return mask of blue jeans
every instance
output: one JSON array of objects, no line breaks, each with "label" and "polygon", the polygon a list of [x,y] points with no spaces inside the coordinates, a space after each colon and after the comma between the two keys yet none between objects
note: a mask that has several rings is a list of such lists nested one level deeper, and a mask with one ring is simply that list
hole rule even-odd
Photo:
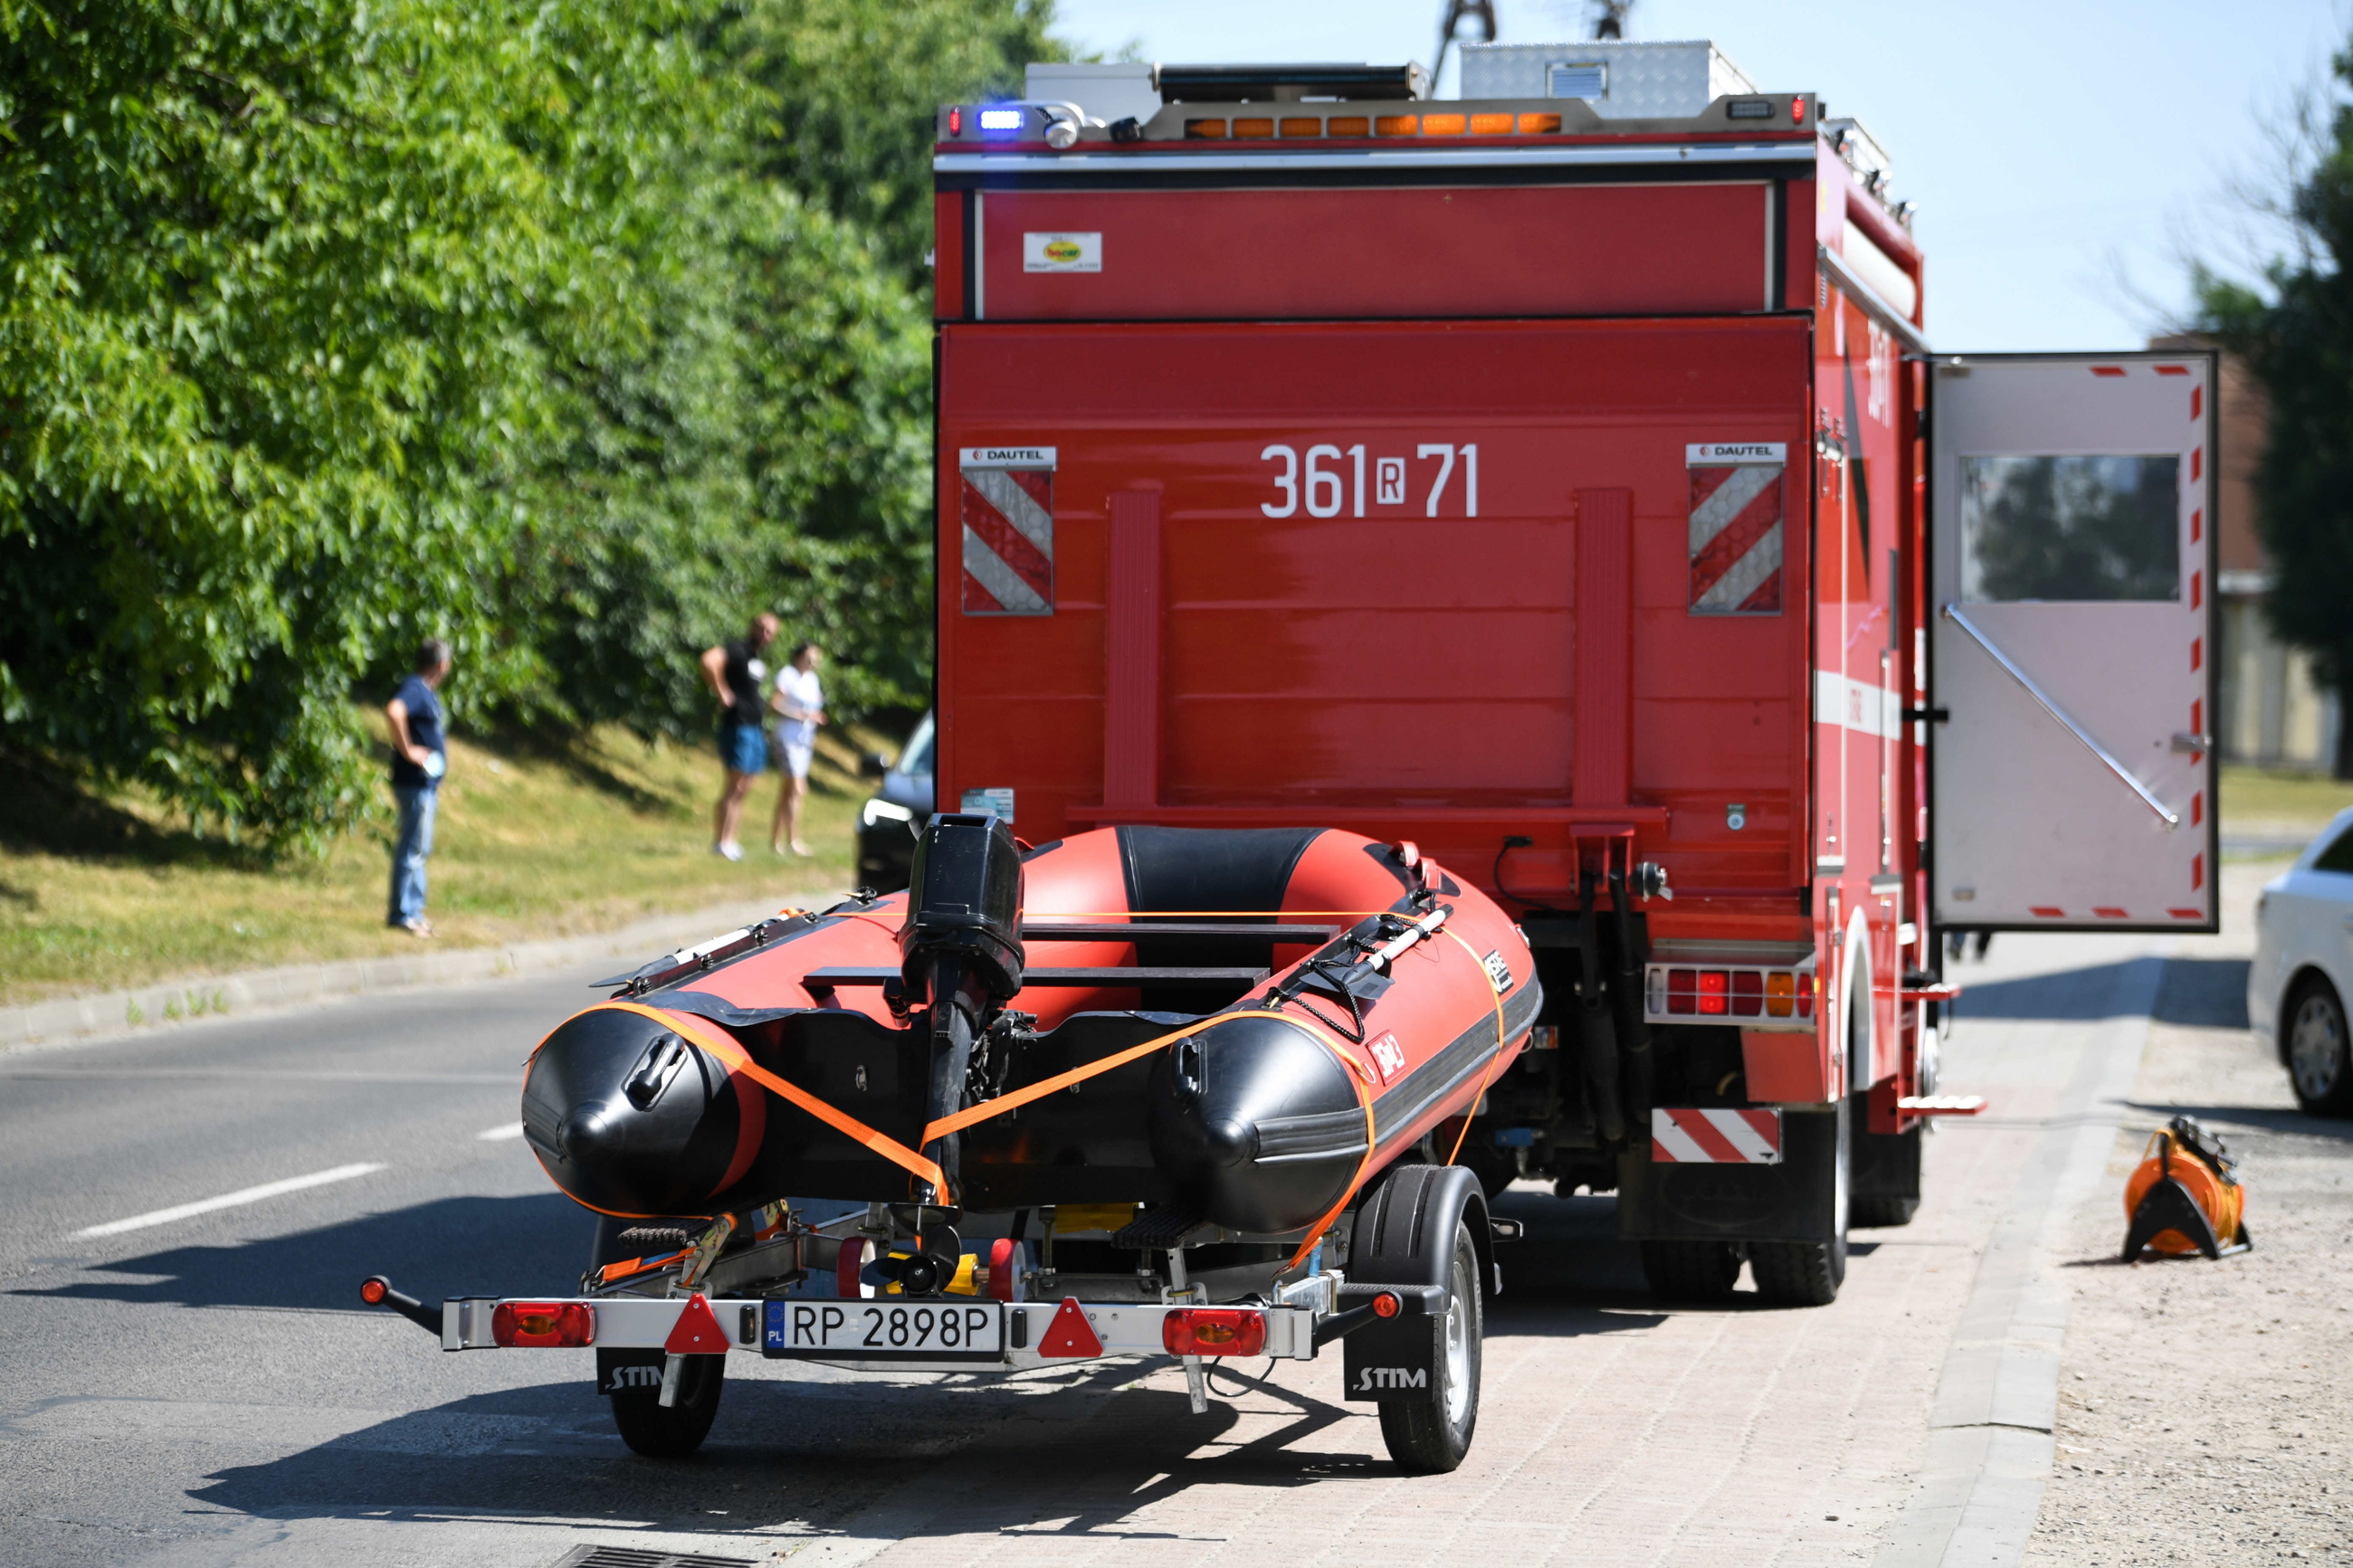
[{"label": "blue jeans", "polygon": [[432,785],[394,785],[398,809],[398,831],[392,853],[388,924],[403,925],[423,917],[427,893],[427,859],[430,853],[438,790]]}]

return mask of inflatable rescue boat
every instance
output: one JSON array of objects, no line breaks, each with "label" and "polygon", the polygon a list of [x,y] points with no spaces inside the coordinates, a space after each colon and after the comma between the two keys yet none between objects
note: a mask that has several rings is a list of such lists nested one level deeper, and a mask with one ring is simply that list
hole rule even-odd
[{"label": "inflatable rescue boat", "polygon": [[1003,1212],[1041,1205],[1133,1204],[1170,1231],[1207,1223],[1256,1237],[1321,1232],[1378,1171],[1408,1155],[1445,1164],[1484,1089],[1525,1045],[1541,1001],[1529,948],[1503,910],[1413,850],[1330,829],[1104,828],[1024,850],[997,817],[937,816],[918,847],[910,892],[780,917],[614,979],[615,994],[554,1029],[531,1058],[522,1098],[525,1137],[557,1186],[584,1205],[613,1216],[717,1216],[790,1195]]}]

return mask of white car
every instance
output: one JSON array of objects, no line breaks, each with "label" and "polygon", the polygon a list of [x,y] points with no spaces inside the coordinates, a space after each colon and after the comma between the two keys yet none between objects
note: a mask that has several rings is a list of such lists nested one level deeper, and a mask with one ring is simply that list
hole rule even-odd
[{"label": "white car", "polygon": [[2250,1025],[2288,1069],[2298,1101],[2308,1114],[2353,1116],[2353,1058],[2348,1058],[2347,996],[2353,996],[2353,808],[2340,813],[2287,871],[2267,883],[2256,903],[2256,946],[2249,974],[2247,998]]}]

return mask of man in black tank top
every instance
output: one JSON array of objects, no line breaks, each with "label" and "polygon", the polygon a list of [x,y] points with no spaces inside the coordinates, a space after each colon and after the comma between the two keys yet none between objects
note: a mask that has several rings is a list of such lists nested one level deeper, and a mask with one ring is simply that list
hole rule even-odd
[{"label": "man in black tank top", "polygon": [[743,805],[756,776],[767,763],[763,689],[768,670],[759,656],[776,637],[780,622],[775,615],[764,612],[754,618],[743,638],[704,651],[700,666],[722,707],[718,741],[726,779],[714,808],[714,853],[733,861],[744,857],[736,837]]}]

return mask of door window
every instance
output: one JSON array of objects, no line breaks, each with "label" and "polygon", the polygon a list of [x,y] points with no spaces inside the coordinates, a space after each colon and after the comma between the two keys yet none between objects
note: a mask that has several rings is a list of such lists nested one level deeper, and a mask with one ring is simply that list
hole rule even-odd
[{"label": "door window", "polygon": [[2177,600],[2180,593],[2179,457],[2168,455],[1965,456],[1960,458],[1962,596],[1968,603]]},{"label": "door window", "polygon": [[2349,827],[2336,837],[2313,861],[2311,870],[2353,874],[2353,827]]}]

